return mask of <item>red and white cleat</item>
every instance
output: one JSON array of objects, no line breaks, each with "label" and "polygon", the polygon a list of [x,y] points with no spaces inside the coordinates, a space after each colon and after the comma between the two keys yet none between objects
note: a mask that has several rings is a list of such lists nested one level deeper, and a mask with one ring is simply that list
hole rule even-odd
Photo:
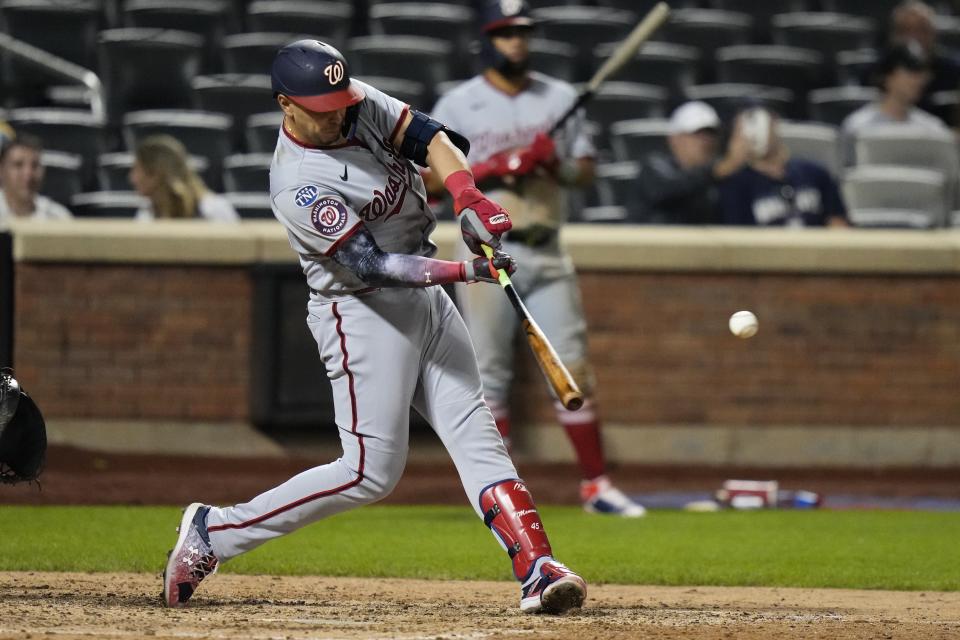
[{"label": "red and white cleat", "polygon": [[629,497],[613,485],[607,476],[603,475],[591,480],[582,480],[580,490],[584,509],[589,513],[605,514],[631,518],[642,517],[646,515],[646,509],[640,504]]},{"label": "red and white cleat", "polygon": [[179,535],[176,545],[169,554],[164,574],[163,599],[167,607],[184,607],[202,580],[216,572],[219,561],[213,552],[206,529],[206,516],[211,507],[198,503],[193,503],[185,509],[178,529]]},{"label": "red and white cleat", "polygon": [[521,587],[521,611],[528,613],[541,612],[555,614],[561,614],[571,609],[581,607],[586,597],[587,586],[584,580],[561,563],[548,556],[537,559],[529,578]]}]

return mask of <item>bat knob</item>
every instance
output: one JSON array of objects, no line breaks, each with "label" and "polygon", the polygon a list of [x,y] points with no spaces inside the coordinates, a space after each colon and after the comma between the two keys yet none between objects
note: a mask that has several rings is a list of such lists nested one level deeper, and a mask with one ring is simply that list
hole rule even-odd
[{"label": "bat knob", "polygon": [[562,403],[567,410],[572,411],[579,410],[583,405],[584,402],[582,394],[571,393],[563,399]]}]

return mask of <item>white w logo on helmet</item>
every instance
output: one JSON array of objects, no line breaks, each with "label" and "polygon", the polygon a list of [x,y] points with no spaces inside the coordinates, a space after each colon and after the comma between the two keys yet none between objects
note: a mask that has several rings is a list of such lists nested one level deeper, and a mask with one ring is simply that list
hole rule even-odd
[{"label": "white w logo on helmet", "polygon": [[522,0],[501,0],[500,3],[501,13],[505,16],[510,16],[519,13],[522,8]]},{"label": "white w logo on helmet", "polygon": [[324,74],[327,78],[331,85],[336,85],[343,79],[345,71],[343,63],[339,60],[326,66],[324,70]]}]

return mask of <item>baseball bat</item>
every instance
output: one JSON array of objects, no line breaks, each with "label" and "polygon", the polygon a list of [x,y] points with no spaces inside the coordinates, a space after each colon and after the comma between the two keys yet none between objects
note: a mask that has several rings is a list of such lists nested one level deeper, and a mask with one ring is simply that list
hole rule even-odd
[{"label": "baseball bat", "polygon": [[670,11],[669,6],[664,2],[658,2],[635,27],[597,71],[581,91],[574,103],[553,126],[549,132],[551,136],[558,131],[569,118],[573,114],[589,100],[606,80],[621,69],[634,55],[639,49],[666,20]]},{"label": "baseball bat", "polygon": [[[521,300],[506,272],[498,269],[498,281],[521,320],[527,342],[542,373],[557,398],[567,410],[575,411],[582,406],[584,400],[582,392],[550,343]],[[493,257],[493,250],[485,245],[481,245],[488,258]]]}]

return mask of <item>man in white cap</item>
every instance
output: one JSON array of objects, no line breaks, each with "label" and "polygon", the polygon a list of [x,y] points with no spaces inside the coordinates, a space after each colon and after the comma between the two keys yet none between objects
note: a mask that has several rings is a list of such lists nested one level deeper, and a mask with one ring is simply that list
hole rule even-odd
[{"label": "man in white cap", "polygon": [[643,160],[640,170],[638,184],[645,222],[687,224],[715,224],[720,222],[716,183],[740,169],[748,159],[748,145],[738,130],[732,135],[725,155],[718,160],[720,118],[714,108],[702,101],[691,101],[681,105],[671,115],[667,140],[669,152],[653,152]]}]

